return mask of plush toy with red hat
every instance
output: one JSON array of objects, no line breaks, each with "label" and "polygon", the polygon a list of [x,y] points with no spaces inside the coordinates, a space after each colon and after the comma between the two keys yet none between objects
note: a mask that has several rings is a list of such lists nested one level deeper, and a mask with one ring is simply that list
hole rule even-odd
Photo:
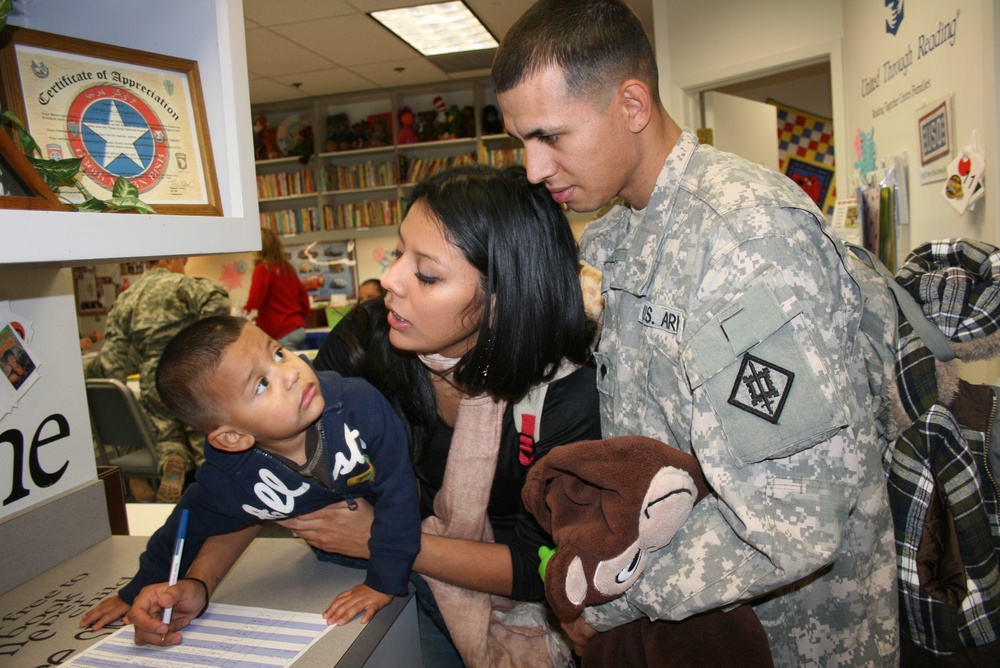
[{"label": "plush toy with red hat", "polygon": [[[540,550],[546,597],[554,611],[563,619],[576,618],[587,605],[597,605],[616,599],[638,580],[652,553],[666,546],[685,521],[696,503],[710,492],[696,458],[657,440],[639,436],[625,436],[605,440],[580,442],[554,448],[530,470],[522,494],[525,505],[556,543],[555,551]],[[681,621],[651,621],[644,618],[600,634],[588,641],[582,656],[582,666],[660,666],[665,667],[728,666],[773,666],[767,637],[752,607],[743,604],[727,612],[717,611],[696,615]]]}]

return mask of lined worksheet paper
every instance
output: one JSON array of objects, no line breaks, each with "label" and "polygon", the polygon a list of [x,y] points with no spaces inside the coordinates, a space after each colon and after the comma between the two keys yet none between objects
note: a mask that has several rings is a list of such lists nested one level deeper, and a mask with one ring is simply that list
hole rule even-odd
[{"label": "lined worksheet paper", "polygon": [[135,645],[133,627],[127,626],[82,652],[64,665],[115,668],[127,666],[156,667],[274,667],[289,666],[320,638],[334,627],[328,626],[320,615],[216,603],[212,603],[205,614],[182,631],[182,644],[164,648]]}]

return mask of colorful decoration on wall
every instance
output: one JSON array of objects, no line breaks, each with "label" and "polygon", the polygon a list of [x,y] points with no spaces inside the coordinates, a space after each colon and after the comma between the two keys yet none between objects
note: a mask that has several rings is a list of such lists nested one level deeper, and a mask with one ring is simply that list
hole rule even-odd
[{"label": "colorful decoration on wall", "polygon": [[391,264],[394,251],[379,247],[373,250],[372,255],[373,259],[378,265],[380,269],[380,274],[385,272]]},{"label": "colorful decoration on wall", "polygon": [[853,147],[855,155],[854,169],[858,171],[859,175],[859,182],[865,185],[868,181],[868,175],[875,171],[876,154],[876,146],[874,140],[874,127],[867,133],[858,128],[856,133]]},{"label": "colorful decoration on wall", "polygon": [[243,287],[243,280],[248,270],[248,266],[246,262],[242,260],[239,260],[228,263],[224,263],[221,268],[219,281],[227,290],[231,291]]},{"label": "colorful decoration on wall", "polygon": [[779,169],[802,187],[825,214],[831,216],[836,204],[834,138],[832,120],[788,106],[769,98],[768,102],[777,108],[777,127],[779,147]]},{"label": "colorful decoration on wall", "polygon": [[29,346],[34,329],[31,321],[12,311],[8,301],[0,301],[0,419],[10,413],[39,377],[39,365]]}]

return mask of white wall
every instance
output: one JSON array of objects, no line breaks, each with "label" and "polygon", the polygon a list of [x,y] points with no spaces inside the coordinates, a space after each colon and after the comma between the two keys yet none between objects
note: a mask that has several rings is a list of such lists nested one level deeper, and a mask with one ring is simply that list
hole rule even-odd
[{"label": "white wall", "polygon": [[[845,60],[848,115],[846,129],[852,139],[860,131],[873,133],[878,158],[905,151],[910,165],[910,202],[913,215],[908,243],[903,244],[902,252],[924,241],[947,236],[967,236],[996,244],[1000,239],[997,221],[996,190],[987,190],[987,198],[971,212],[960,217],[941,195],[942,181],[921,185],[919,177],[919,148],[916,118],[918,109],[949,94],[954,98],[953,146],[958,149],[970,143],[973,130],[978,133],[980,147],[987,156],[987,174],[996,173],[996,126],[995,73],[993,59],[983,55],[993,52],[993,10],[996,5],[986,0],[911,0],[905,3],[904,17],[896,36],[885,32],[886,10],[878,3],[849,0],[845,4]],[[943,24],[955,25],[955,38],[934,49],[921,50],[920,42],[935,34]],[[885,64],[901,61],[908,66],[898,74],[887,77]]]},{"label": "white wall", "polygon": [[[990,0],[911,0],[905,3],[904,20],[896,37],[885,34],[886,9],[880,0],[807,1],[763,0],[752,3],[733,3],[726,0],[669,0],[652,6],[664,103],[680,123],[696,128],[699,117],[697,99],[690,90],[723,86],[807,62],[824,52],[831,52],[832,108],[837,130],[837,192],[852,191],[853,140],[857,130],[873,131],[878,155],[883,157],[906,151],[911,165],[910,188],[911,228],[902,230],[899,246],[902,254],[922,242],[935,238],[966,236],[1000,244],[996,190],[987,189],[985,199],[963,217],[956,216],[938,192],[942,183],[921,186],[912,166],[919,155],[915,119],[917,108],[951,92],[955,101],[955,142],[960,146],[968,143],[973,128],[978,131],[980,145],[986,156],[987,176],[995,172],[998,161],[997,113],[998,3]],[[911,45],[914,53],[908,73],[882,82],[876,91],[862,97],[862,77],[872,77],[887,62],[903,57]],[[919,36],[936,32],[940,24],[954,19],[958,15],[955,44],[939,48],[918,59]],[[976,382],[996,382],[1000,377],[999,363],[967,366],[962,374]],[[892,111],[873,118],[873,109],[912,90],[913,83],[928,80],[925,90],[896,104]]]},{"label": "white wall", "polygon": [[[969,237],[996,244],[1000,241],[995,175],[998,162],[997,133],[996,62],[984,54],[995,54],[997,3],[986,0],[911,0],[905,3],[904,17],[895,36],[885,30],[886,9],[879,3],[846,0],[844,4],[845,49],[845,78],[848,112],[846,129],[852,139],[860,131],[873,134],[877,158],[904,152],[908,158],[911,226],[901,227],[898,242],[901,260],[909,249],[929,240],[948,237]],[[971,141],[972,132],[977,131],[979,145],[986,158],[986,176],[994,184],[973,210],[959,216],[941,195],[943,180],[921,185],[919,176],[920,158],[916,118],[919,109],[947,95],[953,95],[953,156]],[[966,366],[963,375],[976,382],[996,383],[1000,375],[1000,361]],[[932,49],[921,49],[921,40],[927,41],[949,25],[954,28],[954,37]],[[903,63],[898,74],[887,76],[886,63]]]},{"label": "white wall", "polygon": [[695,128],[696,118],[683,89],[695,84],[716,87],[751,78],[757,73],[814,61],[842,37],[841,1],[761,0],[739,3],[728,0],[666,0],[653,6],[655,33],[664,103],[678,122]]}]

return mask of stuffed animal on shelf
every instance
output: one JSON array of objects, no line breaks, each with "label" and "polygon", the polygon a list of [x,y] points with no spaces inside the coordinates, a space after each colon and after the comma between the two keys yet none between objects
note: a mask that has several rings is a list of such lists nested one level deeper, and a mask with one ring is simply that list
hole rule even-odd
[{"label": "stuffed animal on shelf", "polygon": [[447,108],[446,116],[447,120],[446,131],[442,138],[454,139],[459,138],[461,129],[460,124],[460,108],[456,105],[452,105]]},{"label": "stuffed animal on shelf", "polygon": [[460,110],[459,117],[459,137],[467,138],[474,137],[476,133],[475,120],[475,111],[472,106],[466,105]]},{"label": "stuffed animal on shelf", "polygon": [[399,120],[399,130],[397,138],[397,144],[407,144],[419,141],[415,128],[415,117],[413,112],[407,105],[400,109],[398,114]]},{"label": "stuffed animal on shelf", "polygon": [[[580,442],[554,448],[530,470],[522,494],[525,505],[556,543],[555,551],[540,550],[546,599],[561,619],[575,619],[587,605],[603,604],[620,596],[638,579],[648,562],[650,553],[665,547],[682,526],[696,503],[710,493],[696,458],[659,441],[641,436],[625,436],[605,440]],[[713,611],[678,621],[653,621],[643,618],[590,638],[581,657],[583,666],[653,666],[685,668],[693,666],[774,666],[766,634],[751,606],[741,605],[727,612]]]},{"label": "stuffed animal on shelf", "polygon": [[376,114],[368,116],[368,140],[365,147],[379,147],[388,145],[390,141],[391,114]]},{"label": "stuffed animal on shelf", "polygon": [[351,127],[351,133],[352,139],[350,145],[352,149],[360,149],[366,147],[368,138],[368,126],[367,121],[362,120],[354,123]]},{"label": "stuffed animal on shelf", "polygon": [[266,116],[262,115],[256,119],[253,127],[255,142],[255,156],[258,160],[279,158],[283,155],[277,144],[277,129],[270,126]]},{"label": "stuffed animal on shelf", "polygon": [[332,152],[349,150],[351,147],[352,138],[349,119],[346,113],[341,112],[327,117],[327,140],[325,146],[326,152]]},{"label": "stuffed animal on shelf", "polygon": [[419,141],[424,142],[434,141],[438,137],[437,133],[438,129],[436,123],[436,112],[432,110],[426,110],[417,113],[419,126],[418,135]]},{"label": "stuffed animal on shelf", "polygon": [[441,96],[437,96],[433,99],[433,103],[435,110],[434,124],[435,130],[435,139],[447,139],[448,130],[447,115],[447,105]]},{"label": "stuffed animal on shelf", "polygon": [[484,106],[482,112],[482,133],[485,135],[499,134],[503,133],[503,124],[499,109],[494,105],[490,104]]}]

